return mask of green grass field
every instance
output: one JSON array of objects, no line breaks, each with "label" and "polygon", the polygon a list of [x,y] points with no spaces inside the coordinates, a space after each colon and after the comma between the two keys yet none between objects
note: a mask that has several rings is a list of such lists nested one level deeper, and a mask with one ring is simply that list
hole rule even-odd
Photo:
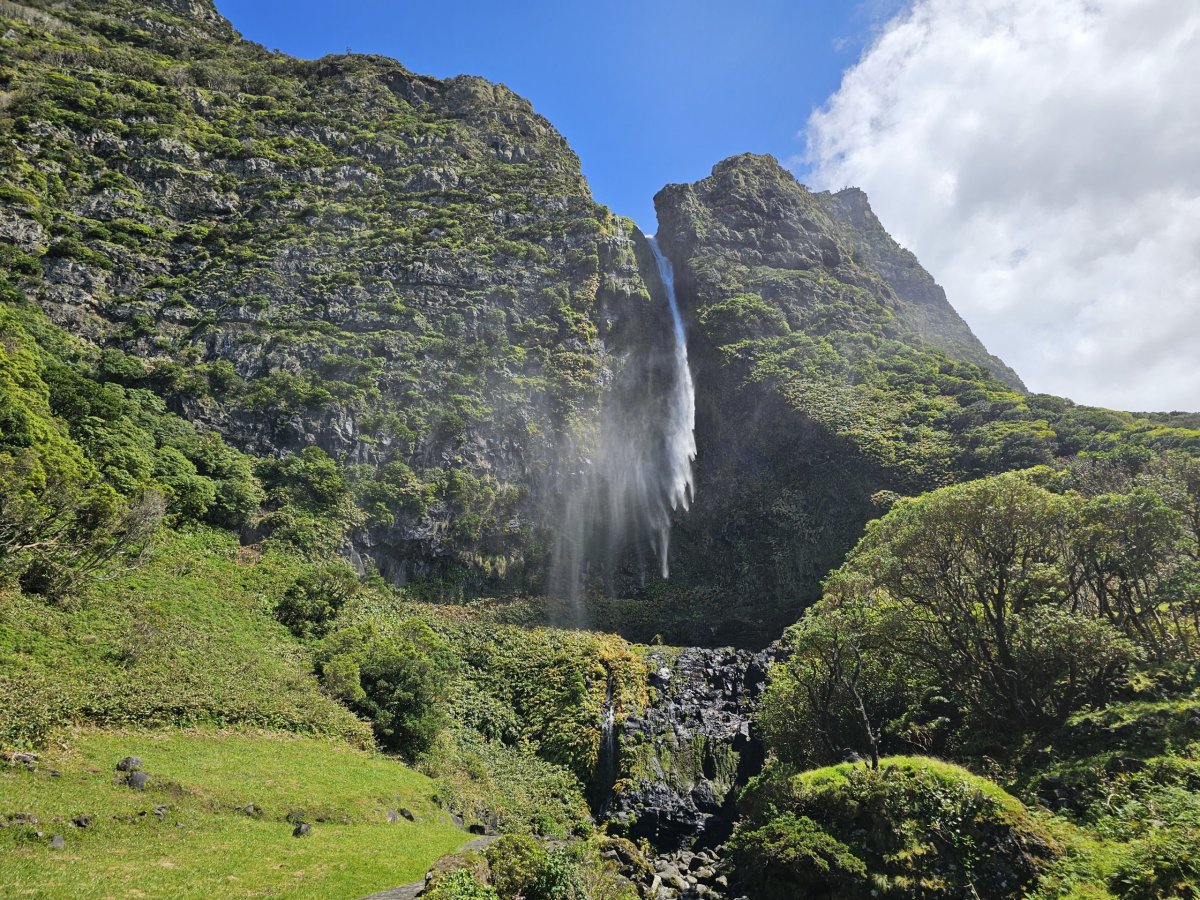
[{"label": "green grass field", "polygon": [[[78,729],[65,732],[40,758],[34,772],[15,764],[0,769],[0,813],[10,824],[0,831],[0,894],[17,897],[355,897],[419,879],[436,858],[461,846],[467,839],[432,802],[436,783],[396,762],[327,739],[268,732],[200,730],[124,731]],[[151,780],[143,793],[118,782],[114,764],[125,755],[139,755]],[[309,836],[294,838],[288,813],[299,814],[314,827]],[[37,826],[14,824],[16,814],[35,815]],[[85,814],[92,822],[86,829],[73,826],[70,819]],[[53,835],[62,835],[67,845],[59,851],[49,846]],[[402,806],[414,813],[415,821],[393,816]],[[253,816],[239,809],[251,804],[262,810]]]}]

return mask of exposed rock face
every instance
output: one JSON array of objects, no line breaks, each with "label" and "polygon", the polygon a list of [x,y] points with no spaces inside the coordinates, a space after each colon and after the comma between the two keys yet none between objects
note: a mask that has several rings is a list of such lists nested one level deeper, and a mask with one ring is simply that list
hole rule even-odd
[{"label": "exposed rock face", "polygon": [[9,189],[0,218],[0,239],[20,251],[12,280],[70,332],[145,361],[147,375],[130,386],[152,388],[188,419],[216,429],[248,453],[274,457],[315,445],[375,483],[367,521],[353,536],[354,550],[398,583],[423,575],[473,581],[540,572],[539,530],[555,513],[556,493],[585,467],[601,404],[630,347],[621,337],[659,333],[635,251],[633,226],[593,202],[575,154],[549,123],[509,89],[468,75],[444,81],[412,74],[393,60],[357,54],[298,61],[241,40],[208,0],[109,1],[62,5],[34,2],[6,37],[0,81],[10,123],[2,134]]},{"label": "exposed rock face", "polygon": [[920,338],[956,358],[979,365],[1013,388],[1024,391],[1025,386],[1015,371],[997,357],[990,354],[947,300],[945,292],[922,266],[914,254],[899,245],[888,233],[871,208],[866,194],[860,188],[847,188],[839,192],[814,194],[815,199],[824,202],[837,221],[846,227],[842,235],[856,257],[868,268],[882,277],[904,304],[899,310],[900,317],[906,326]]},{"label": "exposed rock face", "polygon": [[[236,523],[247,540],[336,521],[335,548],[400,585],[420,579],[438,597],[514,589],[567,595],[542,577],[556,544],[588,544],[563,498],[598,468],[601,422],[618,443],[655,450],[654,416],[669,382],[671,327],[651,253],[633,226],[593,202],[574,153],[549,123],[507,88],[468,76],[443,81],[413,74],[392,59],[350,54],[303,62],[241,40],[208,0],[88,0],[74,5],[34,0],[2,9],[0,291],[36,302],[63,329],[106,352],[104,379],[161,397],[169,408],[260,458],[329,454],[347,495],[297,525],[286,499],[267,498],[266,515],[248,527],[258,501]],[[666,591],[628,533],[589,574],[616,596],[663,604],[636,618],[674,644],[764,646],[797,617],[879,508],[871,499],[881,491],[914,492],[980,470],[958,459],[976,443],[949,432],[973,418],[1012,419],[997,403],[985,365],[1016,385],[1015,377],[980,346],[928,275],[884,233],[860,193],[812,194],[767,156],[727,159],[697,185],[669,185],[658,196],[660,247],[673,263],[697,388],[696,503],[675,527]],[[574,505],[601,518],[623,504],[599,491]],[[1020,456],[1001,461],[1011,469],[1041,461]]]},{"label": "exposed rock face", "polygon": [[693,184],[667,186],[656,197],[659,243],[674,265],[679,299],[687,318],[697,394],[697,484],[695,504],[675,526],[671,585],[655,596],[662,609],[655,626],[670,643],[764,646],[820,595],[820,581],[857,540],[866,521],[880,514],[886,493],[913,494],[979,470],[961,423],[996,415],[974,402],[1002,392],[1010,405],[1023,397],[988,375],[983,366],[1018,386],[1015,376],[980,345],[928,274],[882,230],[860,191],[812,194],[772,158],[747,154],[720,162],[709,177]]},{"label": "exposed rock face", "polygon": [[764,752],[751,720],[765,683],[771,655],[730,649],[687,649],[653,651],[648,658],[653,700],[642,715],[629,718],[621,726],[619,743],[623,775],[606,812],[612,826],[634,839],[646,838],[661,851],[720,844],[732,829],[736,789],[761,768]]}]

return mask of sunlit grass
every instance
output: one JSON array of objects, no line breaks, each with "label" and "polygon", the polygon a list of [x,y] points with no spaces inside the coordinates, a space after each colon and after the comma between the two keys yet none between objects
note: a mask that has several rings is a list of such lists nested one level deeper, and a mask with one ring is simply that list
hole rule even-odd
[{"label": "sunlit grass", "polygon": [[[0,770],[0,813],[11,821],[18,812],[35,815],[38,825],[0,828],[0,879],[5,897],[195,897],[204,896],[353,897],[419,879],[437,857],[464,844],[464,836],[432,802],[435,782],[395,762],[325,739],[265,732],[76,730],[69,732],[40,758],[35,772],[16,765]],[[139,755],[152,779],[144,793],[118,783],[115,763],[125,755]],[[289,813],[313,824],[312,834],[296,839]],[[74,827],[69,820],[82,814],[92,818],[89,828]],[[64,850],[50,849],[53,834],[66,838]],[[394,815],[402,806],[415,814],[415,823]],[[261,819],[243,812],[248,803],[261,809]]]}]

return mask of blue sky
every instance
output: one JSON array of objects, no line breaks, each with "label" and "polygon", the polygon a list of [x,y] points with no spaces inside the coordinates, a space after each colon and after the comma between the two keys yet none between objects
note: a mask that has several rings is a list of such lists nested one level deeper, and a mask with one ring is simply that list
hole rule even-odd
[{"label": "blue sky", "polygon": [[896,3],[841,0],[612,0],[602,3],[542,0],[524,2],[340,0],[216,0],[219,9],[245,37],[296,56],[312,58],[349,49],[392,56],[414,72],[444,77],[466,72],[504,83],[527,98],[565,135],[580,157],[596,198],[651,232],[655,227],[652,197],[664,184],[701,179],[718,160],[743,151],[771,152],[784,161],[804,152],[801,132],[812,110],[837,89],[843,71],[857,60],[880,13]]}]

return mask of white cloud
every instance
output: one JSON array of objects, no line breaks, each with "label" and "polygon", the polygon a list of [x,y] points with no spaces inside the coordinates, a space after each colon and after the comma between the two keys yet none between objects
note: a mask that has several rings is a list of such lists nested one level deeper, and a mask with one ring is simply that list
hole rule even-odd
[{"label": "white cloud", "polygon": [[1123,408],[1200,410],[1200,0],[919,0],[889,23],[829,100],[808,122],[808,179],[817,188],[863,187],[885,226],[921,259],[986,345],[1016,369],[1033,390],[1062,394],[1081,402]]}]

